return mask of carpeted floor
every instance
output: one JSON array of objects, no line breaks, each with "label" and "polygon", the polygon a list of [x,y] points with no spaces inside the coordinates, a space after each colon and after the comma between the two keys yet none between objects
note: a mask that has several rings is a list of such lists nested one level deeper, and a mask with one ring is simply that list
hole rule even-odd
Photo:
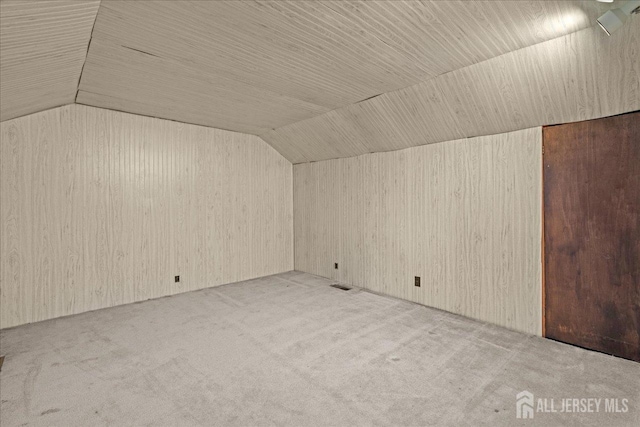
[{"label": "carpeted floor", "polygon": [[[0,331],[1,353],[7,355],[0,375],[1,427],[29,425],[87,426],[92,425],[290,425],[294,426],[315,425],[640,425],[640,364],[508,330],[403,301],[357,290],[343,291],[330,287],[331,281],[303,273],[287,273]],[[534,413],[534,420],[516,419],[516,394],[524,390],[534,393],[534,406],[552,403],[559,412],[565,398],[601,398],[599,413]],[[618,412],[604,411],[606,398],[618,399]],[[627,412],[623,412],[623,399],[627,399]]]}]

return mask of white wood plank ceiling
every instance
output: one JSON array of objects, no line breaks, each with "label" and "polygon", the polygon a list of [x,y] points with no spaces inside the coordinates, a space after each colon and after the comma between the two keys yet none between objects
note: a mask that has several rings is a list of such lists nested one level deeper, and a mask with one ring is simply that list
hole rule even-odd
[{"label": "white wood plank ceiling", "polygon": [[0,120],[5,120],[62,105],[74,103],[83,64],[85,60],[91,33],[100,0],[41,1],[4,1],[0,2]]},{"label": "white wood plank ceiling", "polygon": [[[537,126],[578,121],[640,110],[640,25],[628,25],[609,38],[598,28],[591,28],[516,51],[442,75],[422,83],[342,108],[262,134],[263,138],[293,163],[348,157],[375,152],[388,151],[461,138],[495,134]],[[640,23],[640,17],[635,17],[633,24]]]},{"label": "white wood plank ceiling", "polygon": [[[590,28],[599,14],[611,6],[592,1],[142,1],[101,1],[91,36],[91,11],[95,15],[96,2],[20,2],[2,0],[2,120],[69,102],[73,102],[259,135],[294,163],[389,150],[467,136],[499,132],[577,117],[575,109],[592,113],[616,111],[636,105],[626,94],[616,106],[574,106],[575,100],[590,102],[583,94],[597,93],[601,82],[593,64],[605,55],[625,80],[604,87],[617,89],[638,75],[637,60],[616,60],[637,38],[637,31],[628,29],[606,40]],[[567,101],[554,101],[558,91],[577,90],[578,95],[567,92]],[[83,69],[81,50],[92,37]],[[621,45],[612,55],[607,49]]]}]

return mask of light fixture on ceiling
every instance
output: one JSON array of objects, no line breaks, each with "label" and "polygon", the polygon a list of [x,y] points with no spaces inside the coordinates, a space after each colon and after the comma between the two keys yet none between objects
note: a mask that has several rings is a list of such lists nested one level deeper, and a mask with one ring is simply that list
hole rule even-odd
[{"label": "light fixture on ceiling", "polygon": [[639,13],[640,11],[640,0],[630,0],[618,8],[610,10],[597,19],[597,21],[601,28],[610,36],[615,31],[622,27],[627,18],[632,14]]}]

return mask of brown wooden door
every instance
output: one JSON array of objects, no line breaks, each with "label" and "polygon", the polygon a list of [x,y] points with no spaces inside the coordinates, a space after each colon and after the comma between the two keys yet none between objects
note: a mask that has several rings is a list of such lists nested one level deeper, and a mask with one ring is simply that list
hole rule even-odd
[{"label": "brown wooden door", "polygon": [[613,117],[543,128],[544,197],[545,337],[634,360],[640,360],[640,111]]}]

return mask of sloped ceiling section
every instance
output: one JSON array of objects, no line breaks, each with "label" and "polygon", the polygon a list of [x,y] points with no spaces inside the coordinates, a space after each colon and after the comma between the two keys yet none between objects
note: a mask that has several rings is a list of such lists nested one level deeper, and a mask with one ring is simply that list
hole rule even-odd
[{"label": "sloped ceiling section", "polygon": [[[607,6],[591,1],[335,1],[102,1],[77,98],[78,103],[249,133],[262,134],[384,93],[413,85],[451,71],[515,50],[587,28]],[[300,161],[316,158],[304,148],[305,155],[287,155]],[[291,153],[284,143],[278,143],[285,153]]]},{"label": "sloped ceiling section", "polygon": [[639,69],[640,17],[634,16],[625,27],[608,38],[592,24],[611,5],[590,1],[284,1],[156,1],[78,0],[26,1],[0,0],[0,81],[1,121],[72,102],[259,135],[293,163],[307,162],[403,148],[435,142],[610,115],[640,109]]},{"label": "sloped ceiling section", "polygon": [[40,1],[13,1],[1,0],[0,5],[0,117],[1,121],[74,102],[82,67],[86,57],[87,49],[100,0]]},{"label": "sloped ceiling section", "polygon": [[454,139],[499,133],[536,126],[584,120],[640,110],[640,16],[635,16],[623,28],[609,37],[595,27],[516,51],[442,75],[414,86],[385,94],[370,100],[335,110],[323,115],[264,133],[262,137],[293,163],[348,157],[372,152],[387,151]]}]

